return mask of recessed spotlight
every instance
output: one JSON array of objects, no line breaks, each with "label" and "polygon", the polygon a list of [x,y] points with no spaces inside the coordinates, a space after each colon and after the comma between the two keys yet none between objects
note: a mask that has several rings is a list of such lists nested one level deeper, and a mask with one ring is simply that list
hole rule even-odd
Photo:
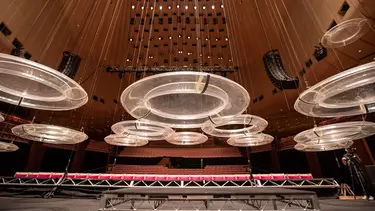
[{"label": "recessed spotlight", "polygon": [[153,10],[155,8],[152,7],[149,9]]},{"label": "recessed spotlight", "polygon": [[359,49],[358,52],[361,53],[362,51],[363,50]]},{"label": "recessed spotlight", "polygon": [[215,7],[216,6],[212,5],[212,9],[215,9]]},{"label": "recessed spotlight", "polygon": [[194,6],[195,11],[197,8],[197,6]]},{"label": "recessed spotlight", "polygon": [[172,39],[171,35],[170,37],[169,35],[169,39]]},{"label": "recessed spotlight", "polygon": [[228,39],[230,38],[225,38],[226,41],[230,40]]},{"label": "recessed spotlight", "polygon": [[144,6],[142,6],[141,9],[144,10]]},{"label": "recessed spotlight", "polygon": [[183,35],[179,34],[178,37],[181,38],[182,36]]},{"label": "recessed spotlight", "polygon": [[203,6],[203,9],[206,9],[206,6]]},{"label": "recessed spotlight", "polygon": [[190,39],[192,37],[189,36],[186,38]]},{"label": "recessed spotlight", "polygon": [[162,40],[161,36],[160,38],[159,36],[159,40]]},{"label": "recessed spotlight", "polygon": [[173,7],[169,6],[168,5],[168,9],[171,9]]},{"label": "recessed spotlight", "polygon": [[186,4],[185,9],[188,9],[188,6]]},{"label": "recessed spotlight", "polygon": [[180,8],[180,5],[177,5],[177,8]]},{"label": "recessed spotlight", "polygon": [[159,8],[161,11],[163,7],[161,6]]},{"label": "recessed spotlight", "polygon": [[131,59],[127,59],[128,63],[130,60]]},{"label": "recessed spotlight", "polygon": [[135,7],[136,6],[132,5],[132,9],[135,9]]},{"label": "recessed spotlight", "polygon": [[221,8],[224,8],[224,5],[221,5]]},{"label": "recessed spotlight", "polygon": [[132,42],[133,40],[134,39],[130,38],[129,41]]}]

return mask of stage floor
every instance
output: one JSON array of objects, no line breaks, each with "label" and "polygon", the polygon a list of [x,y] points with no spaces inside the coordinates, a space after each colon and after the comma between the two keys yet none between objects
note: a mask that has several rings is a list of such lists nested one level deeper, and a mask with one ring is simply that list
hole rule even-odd
[{"label": "stage floor", "polygon": [[[56,198],[51,199],[33,198],[27,198],[5,197],[0,197],[0,211],[18,211],[22,210],[33,211],[97,211],[99,207],[100,200],[90,199],[78,199]],[[375,201],[357,200],[359,201],[341,201],[337,199],[321,199],[320,202],[321,209],[324,211],[351,211],[355,210],[366,211],[375,211]]]}]

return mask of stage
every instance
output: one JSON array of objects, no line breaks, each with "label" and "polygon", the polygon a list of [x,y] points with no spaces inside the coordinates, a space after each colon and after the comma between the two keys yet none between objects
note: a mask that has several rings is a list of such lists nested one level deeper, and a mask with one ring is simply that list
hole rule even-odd
[{"label": "stage", "polygon": [[172,210],[176,211],[181,210],[218,210],[222,211],[227,210],[316,210],[321,210],[317,196],[315,192],[291,189],[263,187],[244,187],[240,188],[236,187],[217,188],[181,188],[177,187],[173,188],[127,188],[109,191],[104,192],[99,210],[121,210],[125,211],[136,210]]},{"label": "stage", "polygon": [[[38,197],[27,198],[23,197],[22,198],[16,197],[0,197],[0,211],[18,211],[22,210],[33,211],[49,211],[53,210],[60,211],[96,211],[99,209],[100,199],[95,199],[59,198],[45,199]],[[337,199],[320,199],[319,202],[320,202],[321,210],[326,211],[351,211],[355,210],[368,211],[373,211],[375,206],[375,202],[373,201],[360,200],[356,201],[341,201]]]}]

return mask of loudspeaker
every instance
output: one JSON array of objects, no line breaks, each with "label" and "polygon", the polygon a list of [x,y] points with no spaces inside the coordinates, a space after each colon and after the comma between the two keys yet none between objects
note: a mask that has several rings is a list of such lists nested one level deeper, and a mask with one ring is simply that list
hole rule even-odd
[{"label": "loudspeaker", "polygon": [[77,55],[75,55],[69,52],[65,51],[64,53],[63,51],[63,57],[59,67],[59,71],[64,74],[71,78],[74,78],[78,70],[80,64],[81,58]]}]

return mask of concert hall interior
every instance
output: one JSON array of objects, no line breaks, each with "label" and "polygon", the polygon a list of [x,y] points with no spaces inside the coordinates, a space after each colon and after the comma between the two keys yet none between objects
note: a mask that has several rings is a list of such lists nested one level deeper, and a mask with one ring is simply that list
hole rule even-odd
[{"label": "concert hall interior", "polygon": [[[287,206],[292,209],[333,210],[349,210],[350,206],[341,200],[359,200],[357,208],[372,210],[375,180],[375,0],[0,0],[0,201],[6,210],[37,210],[62,209],[68,205],[70,210],[150,210],[278,210]],[[61,203],[52,198],[68,199],[72,197],[83,202]],[[32,196],[27,206],[17,201],[23,196]],[[39,198],[48,198],[51,205],[41,205]],[[143,200],[148,201],[153,207],[143,206]],[[95,205],[90,207],[83,205],[84,200]]]}]

